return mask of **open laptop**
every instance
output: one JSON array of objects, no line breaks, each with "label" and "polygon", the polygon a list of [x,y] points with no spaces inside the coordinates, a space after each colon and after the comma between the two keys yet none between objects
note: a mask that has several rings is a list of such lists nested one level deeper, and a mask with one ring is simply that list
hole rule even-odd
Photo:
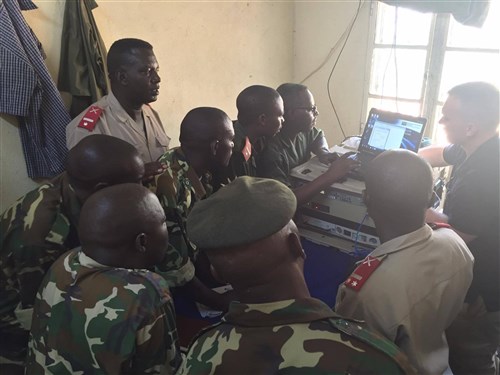
[{"label": "open laptop", "polygon": [[420,117],[415,117],[398,113],[395,113],[372,108],[369,114],[365,128],[360,141],[357,153],[350,157],[360,162],[360,167],[348,175],[352,178],[362,180],[366,166],[371,160],[384,151],[394,149],[406,149],[414,152],[418,151],[423,135],[427,119]]}]

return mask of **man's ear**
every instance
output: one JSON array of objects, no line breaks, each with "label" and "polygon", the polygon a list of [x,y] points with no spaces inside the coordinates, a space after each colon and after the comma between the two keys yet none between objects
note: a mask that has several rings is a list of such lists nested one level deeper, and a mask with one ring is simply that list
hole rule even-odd
[{"label": "man's ear", "polygon": [[128,83],[128,76],[127,72],[121,69],[118,69],[115,74],[117,82],[118,82],[123,85],[127,85]]},{"label": "man's ear", "polygon": [[265,125],[266,121],[267,118],[265,114],[263,113],[258,116],[258,119],[259,125]]},{"label": "man's ear", "polygon": [[474,123],[468,123],[466,127],[466,136],[471,137],[475,135],[479,131],[478,126]]},{"label": "man's ear", "polygon": [[100,182],[93,186],[92,193],[97,192],[97,191],[110,186],[110,183],[108,182]]},{"label": "man's ear", "polygon": [[217,153],[217,152],[219,145],[220,142],[217,140],[213,140],[210,144],[210,149],[211,155],[215,156]]},{"label": "man's ear", "polygon": [[135,241],[135,246],[136,250],[142,253],[145,253],[146,251],[147,239],[147,235],[144,233],[140,233],[136,236]]},{"label": "man's ear", "polygon": [[295,233],[292,232],[288,234],[288,239],[287,237],[289,248],[294,257],[306,259],[306,255],[303,248],[302,247],[299,236]]}]

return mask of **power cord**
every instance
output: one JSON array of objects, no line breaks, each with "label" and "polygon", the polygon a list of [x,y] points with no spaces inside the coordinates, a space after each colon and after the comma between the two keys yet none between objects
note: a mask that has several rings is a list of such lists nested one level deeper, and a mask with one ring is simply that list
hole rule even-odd
[{"label": "power cord", "polygon": [[368,212],[366,212],[363,218],[359,224],[357,228],[357,230],[355,234],[355,239],[353,255],[357,258],[364,258],[372,252],[372,250],[366,248],[358,247],[359,243],[359,237],[362,225],[363,225],[368,216]]}]

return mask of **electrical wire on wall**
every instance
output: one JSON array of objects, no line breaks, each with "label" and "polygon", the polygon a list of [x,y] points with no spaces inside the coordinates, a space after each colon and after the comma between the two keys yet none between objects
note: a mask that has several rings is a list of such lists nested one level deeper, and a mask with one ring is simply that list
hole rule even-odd
[{"label": "electrical wire on wall", "polygon": [[331,105],[339,125],[339,127],[344,138],[346,138],[346,136],[339,117],[334,104],[332,98],[330,90],[330,82],[334,71],[340,58],[354,26],[360,12],[361,7],[363,3],[363,0],[358,0],[358,6],[355,14],[351,21],[341,36],[336,42],[323,62],[300,82],[302,84],[311,77],[324,67],[334,54],[340,44],[342,40],[344,40],[339,53],[334,63],[329,75],[327,82],[327,91],[329,99]]},{"label": "electrical wire on wall", "polygon": [[348,34],[350,29],[350,25],[354,22],[357,15],[355,15],[351,20],[348,27],[346,28],[342,34],[338,39],[330,50],[328,54],[321,64],[310,73],[303,79],[298,83],[303,84],[307,81],[307,80],[313,76],[325,66],[334,54],[337,49],[341,43]]},{"label": "electrical wire on wall", "polygon": [[339,125],[339,127],[344,138],[347,137],[342,126],[341,121],[339,117],[333,101],[330,89],[330,84],[333,74],[342,54],[351,34],[352,30],[360,12],[361,7],[362,3],[362,0],[359,0],[357,9],[354,18],[349,26],[347,35],[337,57],[331,70],[327,82],[327,91],[329,100]]}]

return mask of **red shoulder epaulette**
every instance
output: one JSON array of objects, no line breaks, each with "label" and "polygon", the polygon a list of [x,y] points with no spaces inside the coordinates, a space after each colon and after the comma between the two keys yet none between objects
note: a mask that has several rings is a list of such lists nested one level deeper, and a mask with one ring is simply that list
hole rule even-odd
[{"label": "red shoulder epaulette", "polygon": [[241,151],[244,157],[245,161],[247,161],[250,159],[252,152],[252,146],[248,137],[246,137],[245,141],[245,145]]},{"label": "red shoulder epaulette", "polygon": [[371,275],[379,266],[383,261],[386,257],[379,258],[368,256],[358,266],[347,279],[344,283],[345,286],[356,291],[360,290],[366,281]]},{"label": "red shoulder epaulette", "polygon": [[97,106],[93,105],[88,110],[84,115],[78,125],[79,128],[83,128],[91,132],[93,131],[101,114],[103,110],[103,109]]},{"label": "red shoulder epaulette", "polygon": [[445,223],[426,223],[432,228],[430,229],[436,230],[442,228],[446,228],[451,229],[451,226],[449,224]]}]

